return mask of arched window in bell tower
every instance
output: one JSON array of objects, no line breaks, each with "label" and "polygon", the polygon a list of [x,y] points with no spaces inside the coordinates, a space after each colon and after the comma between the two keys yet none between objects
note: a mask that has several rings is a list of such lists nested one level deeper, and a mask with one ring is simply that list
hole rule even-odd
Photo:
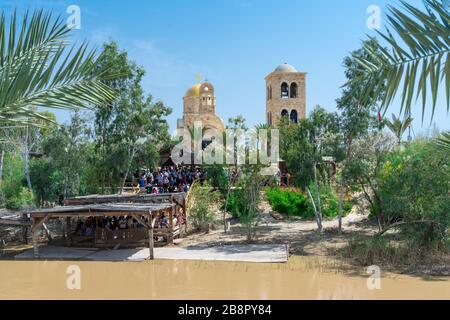
[{"label": "arched window in bell tower", "polygon": [[290,98],[297,98],[298,90],[297,82],[296,84],[295,82],[291,84],[290,91]]},{"label": "arched window in bell tower", "polygon": [[270,86],[269,89],[269,100],[272,100],[272,86]]},{"label": "arched window in bell tower", "polygon": [[298,123],[298,112],[296,110],[292,110],[290,116],[290,118],[291,122],[296,123]]},{"label": "arched window in bell tower", "polygon": [[281,97],[282,99],[286,99],[289,98],[289,85],[285,82],[284,81],[281,85]]},{"label": "arched window in bell tower", "polygon": [[289,113],[288,110],[284,109],[283,109],[281,113],[282,118],[285,117],[289,117]]},{"label": "arched window in bell tower", "polygon": [[268,112],[267,119],[268,117],[268,125],[271,126],[272,126],[272,116],[271,112]]}]

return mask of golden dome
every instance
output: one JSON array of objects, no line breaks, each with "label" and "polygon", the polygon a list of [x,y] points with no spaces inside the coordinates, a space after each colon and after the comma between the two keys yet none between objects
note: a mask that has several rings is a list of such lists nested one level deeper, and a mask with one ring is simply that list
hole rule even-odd
[{"label": "golden dome", "polygon": [[185,97],[198,97],[200,94],[200,90],[201,84],[196,84],[187,90]]}]

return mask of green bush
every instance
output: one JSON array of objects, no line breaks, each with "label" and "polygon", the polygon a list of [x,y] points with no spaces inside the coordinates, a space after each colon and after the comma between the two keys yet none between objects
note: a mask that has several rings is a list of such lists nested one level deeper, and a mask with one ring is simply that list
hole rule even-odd
[{"label": "green bush", "polygon": [[1,195],[2,205],[9,209],[18,210],[35,205],[35,198],[31,191],[25,186],[26,184],[24,177],[23,161],[20,157],[11,153],[7,153],[5,156],[4,161],[3,177],[1,187]]},{"label": "green bush", "polygon": [[214,210],[214,205],[219,199],[219,195],[207,182],[203,186],[197,185],[191,190],[191,199],[189,209],[189,215],[192,222],[194,226],[197,230],[209,231],[209,225],[214,221],[215,215]]},{"label": "green bush", "polygon": [[273,210],[281,214],[284,214],[290,216],[297,216],[307,218],[312,218],[314,215],[314,213],[311,214],[308,209],[308,199],[301,193],[288,190],[284,190],[277,188],[272,188],[266,191],[267,198]]},{"label": "green bush", "polygon": [[[239,212],[241,212],[244,210],[242,202],[238,201],[239,194],[238,190],[231,190],[226,203],[226,209],[233,217],[234,218],[238,218],[239,214]],[[224,208],[225,207],[221,208],[224,209]]]},{"label": "green bush", "polygon": [[450,179],[449,154],[444,152],[438,152],[431,141],[425,140],[410,143],[403,149],[399,149],[391,153],[383,164],[379,178],[379,193],[381,200],[381,211],[387,221],[391,223],[398,221],[406,222],[401,229],[402,234],[406,236],[407,240],[420,246],[446,247],[448,243],[448,236],[446,232],[450,226],[450,200],[449,193]]},{"label": "green bush", "polygon": [[6,204],[7,208],[17,210],[21,210],[26,209],[31,207],[34,208],[36,199],[32,191],[25,187],[22,187],[17,194],[11,197],[6,200]]},{"label": "green bush", "polygon": [[[320,193],[322,216],[325,218],[334,218],[338,216],[339,212],[339,196],[335,194],[331,188],[327,186],[322,186],[320,189]],[[351,211],[353,206],[353,202],[345,200],[343,202],[342,214],[344,218]],[[314,210],[312,205],[310,201],[308,201],[308,209],[311,216],[314,216]],[[310,188],[313,195],[315,196],[315,186],[312,184]]]},{"label": "green bush", "polygon": [[[268,200],[273,210],[281,214],[311,219],[315,216],[313,207],[308,197],[303,193],[277,188],[271,188],[266,192]],[[339,199],[329,187],[322,187],[320,191],[322,215],[326,218],[334,218],[338,216],[339,210]],[[347,215],[352,210],[353,202],[344,200],[343,203],[343,216]],[[315,194],[315,188],[311,185],[311,191],[314,196]]]},{"label": "green bush", "polygon": [[228,179],[228,177],[223,165],[220,165],[216,164],[212,166],[211,166],[207,169],[207,173],[208,179],[214,189],[219,190],[224,196],[227,192],[228,184],[229,184]]}]

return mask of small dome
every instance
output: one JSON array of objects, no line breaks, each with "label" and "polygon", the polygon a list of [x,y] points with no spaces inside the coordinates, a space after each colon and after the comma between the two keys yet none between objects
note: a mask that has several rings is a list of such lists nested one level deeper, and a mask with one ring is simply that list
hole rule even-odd
[{"label": "small dome", "polygon": [[201,84],[197,84],[188,89],[185,95],[185,97],[198,97],[200,94],[200,90]]},{"label": "small dome", "polygon": [[297,71],[292,65],[286,63],[279,65],[275,70],[275,72],[297,72]]}]

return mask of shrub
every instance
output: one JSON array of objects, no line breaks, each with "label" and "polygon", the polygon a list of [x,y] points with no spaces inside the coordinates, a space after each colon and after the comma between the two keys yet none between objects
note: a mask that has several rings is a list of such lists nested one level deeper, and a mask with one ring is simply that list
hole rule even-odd
[{"label": "shrub", "polygon": [[[339,213],[339,203],[340,201],[339,196],[336,195],[330,187],[326,186],[320,187],[321,208],[322,212],[322,216],[329,219],[337,217]],[[342,212],[342,216],[345,217],[352,209],[353,205],[353,201],[349,201],[344,199],[343,204]],[[309,215],[314,216],[314,210],[312,205],[310,201],[308,201],[308,207]],[[312,194],[315,195],[315,187],[313,183],[310,187]]]},{"label": "shrub", "polygon": [[189,216],[193,224],[196,229],[205,231],[209,231],[209,226],[214,220],[214,214],[213,207],[218,200],[219,196],[218,192],[214,191],[210,184],[205,183],[203,186],[197,185],[191,191],[191,195],[192,199],[191,203],[189,207]]},{"label": "shrub", "polygon": [[32,191],[25,187],[21,187],[19,192],[15,195],[9,198],[8,198],[6,202],[7,208],[17,210],[22,210],[35,207],[35,202],[36,200],[34,195]]},{"label": "shrub", "polygon": [[382,167],[379,179],[379,192],[381,199],[381,211],[389,222],[404,221],[400,231],[406,236],[408,241],[421,246],[431,246],[444,247],[448,242],[448,236],[446,232],[450,225],[450,205],[449,188],[450,182],[449,153],[436,152],[432,142],[425,140],[413,142],[407,145],[405,149],[399,149],[390,154]]},{"label": "shrub", "polygon": [[222,165],[214,164],[216,165],[210,166],[207,170],[207,175],[209,180],[211,184],[214,189],[219,190],[224,195],[227,193],[228,183],[229,185],[227,173]]},{"label": "shrub", "polygon": [[266,193],[269,202],[273,210],[279,213],[284,214],[290,216],[296,216],[308,218],[314,217],[314,213],[310,214],[308,210],[308,201],[306,197],[301,193],[288,190],[284,190],[277,188],[270,188]]},{"label": "shrub", "polygon": [[[238,201],[239,195],[239,190],[233,189],[235,190],[231,190],[226,203],[226,209],[233,217],[234,218],[238,218],[239,214],[239,212],[241,212],[244,210],[242,202]],[[223,207],[222,209],[224,209],[225,205],[225,203]]]},{"label": "shrub", "polygon": [[20,157],[10,153],[6,153],[4,161],[4,168],[1,189],[2,205],[9,209],[20,210],[30,206],[33,206],[35,202],[35,198],[31,191],[25,186],[25,182],[23,170],[23,162]]},{"label": "shrub", "polygon": [[[271,188],[266,193],[269,202],[273,210],[284,215],[300,217],[308,219],[311,219],[315,217],[314,210],[310,200],[304,193],[281,189],[279,188]],[[335,195],[331,188],[323,186],[320,190],[322,216],[328,218],[333,218],[338,216],[339,210],[339,197]],[[345,200],[343,203],[343,216],[347,215],[352,210],[353,202]],[[311,186],[311,191],[315,196],[315,190],[314,186]]]}]

